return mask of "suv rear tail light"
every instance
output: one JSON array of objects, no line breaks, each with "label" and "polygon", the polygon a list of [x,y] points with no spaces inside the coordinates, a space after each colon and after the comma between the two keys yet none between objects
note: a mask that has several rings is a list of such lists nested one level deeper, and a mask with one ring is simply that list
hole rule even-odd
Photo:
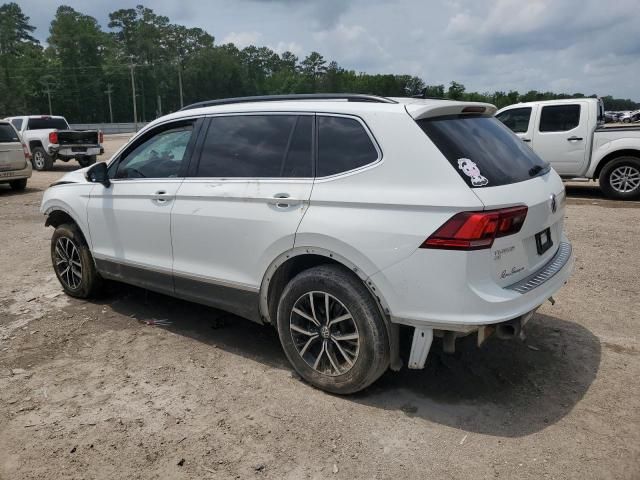
[{"label": "suv rear tail light", "polygon": [[519,232],[527,216],[528,207],[521,206],[495,210],[472,212],[462,212],[455,215],[445,223],[422,244],[419,248],[428,248],[458,250],[473,250],[486,249],[491,247],[495,238],[511,235]]},{"label": "suv rear tail light", "polygon": [[100,145],[101,144],[103,143],[104,136],[103,131],[100,130],[98,136]]},{"label": "suv rear tail light", "polygon": [[22,143],[22,146],[24,154],[25,159],[28,160],[31,158],[31,155],[26,145],[27,144]]},{"label": "suv rear tail light", "polygon": [[49,133],[49,143],[52,144],[58,144],[58,135],[57,131],[53,131]]}]

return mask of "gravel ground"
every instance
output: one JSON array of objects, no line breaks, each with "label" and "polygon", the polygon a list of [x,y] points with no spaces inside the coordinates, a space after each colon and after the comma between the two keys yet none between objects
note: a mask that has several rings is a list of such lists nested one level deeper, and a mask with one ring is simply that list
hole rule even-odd
[{"label": "gravel ground", "polygon": [[[53,229],[46,229],[38,209],[43,191],[53,181],[78,165],[57,163],[54,172],[35,172],[25,192],[15,193],[0,184],[0,462],[0,479],[87,478],[221,478],[317,479],[392,478],[477,479],[481,478],[640,479],[640,297],[640,202],[621,203],[602,199],[594,184],[570,184],[566,226],[578,259],[572,281],[556,296],[557,305],[544,304],[529,325],[526,342],[489,341],[479,350],[467,341],[456,355],[444,355],[436,344],[423,371],[388,372],[368,390],[349,397],[332,396],[305,385],[291,372],[273,330],[215,310],[123,285],[112,285],[102,297],[90,302],[71,299],[62,294],[49,262],[49,240]],[[112,136],[106,140],[107,152],[113,152],[127,136]]]}]

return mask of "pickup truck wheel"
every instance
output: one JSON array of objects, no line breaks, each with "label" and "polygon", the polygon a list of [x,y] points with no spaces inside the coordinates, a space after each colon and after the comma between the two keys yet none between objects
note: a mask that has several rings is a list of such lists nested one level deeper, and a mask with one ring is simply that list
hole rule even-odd
[{"label": "pickup truck wheel", "polygon": [[16,180],[9,182],[11,188],[16,191],[24,191],[27,185],[27,179],[18,179],[20,180]]},{"label": "pickup truck wheel", "polygon": [[90,250],[77,226],[73,224],[62,224],[55,229],[51,241],[51,255],[54,271],[66,294],[79,298],[87,298],[94,295],[100,288],[102,284],[102,278],[96,270]]},{"label": "pickup truck wheel", "polygon": [[90,156],[78,157],[78,162],[80,166],[84,168],[93,164],[96,163],[97,158],[94,154],[94,156]]},{"label": "pickup truck wheel", "polygon": [[304,271],[292,279],[283,292],[278,305],[277,322],[279,337],[287,358],[301,377],[316,387],[336,394],[349,394],[362,390],[379,378],[388,367],[390,355],[386,327],[375,301],[361,281],[349,271],[337,265],[322,265]]},{"label": "pickup truck wheel", "polygon": [[599,178],[600,186],[606,197],[617,199],[633,199],[640,196],[640,159],[636,157],[624,156],[617,158],[605,165],[600,174]]},{"label": "pickup truck wheel", "polygon": [[53,165],[53,160],[42,147],[34,147],[32,150],[32,162],[33,168],[39,171],[50,170]]}]

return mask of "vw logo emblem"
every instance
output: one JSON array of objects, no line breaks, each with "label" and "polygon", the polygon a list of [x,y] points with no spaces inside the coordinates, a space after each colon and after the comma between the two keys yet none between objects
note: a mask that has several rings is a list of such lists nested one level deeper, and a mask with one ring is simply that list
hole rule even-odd
[{"label": "vw logo emblem", "polygon": [[552,213],[556,213],[557,209],[557,205],[556,196],[555,194],[551,194],[550,197],[550,206]]}]

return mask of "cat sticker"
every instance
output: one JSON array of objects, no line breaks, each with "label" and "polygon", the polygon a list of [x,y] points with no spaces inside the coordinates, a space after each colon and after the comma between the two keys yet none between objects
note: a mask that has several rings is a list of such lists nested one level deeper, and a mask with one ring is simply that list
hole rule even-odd
[{"label": "cat sticker", "polygon": [[484,186],[489,183],[487,178],[481,175],[481,173],[479,169],[475,163],[469,159],[465,158],[459,158],[458,161],[458,168],[466,175],[471,179],[472,186],[477,187]]}]

